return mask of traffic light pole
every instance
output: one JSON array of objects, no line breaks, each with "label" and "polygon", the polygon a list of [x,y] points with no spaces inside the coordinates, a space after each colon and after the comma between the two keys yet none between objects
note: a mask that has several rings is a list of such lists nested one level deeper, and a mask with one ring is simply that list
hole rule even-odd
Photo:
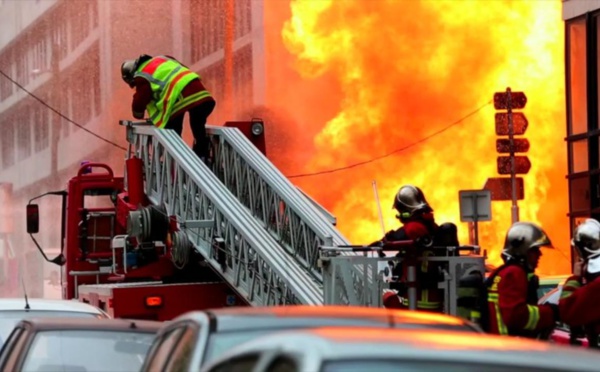
[{"label": "traffic light pole", "polygon": [[519,210],[517,200],[517,188],[516,179],[515,158],[514,135],[513,117],[512,110],[511,93],[511,89],[507,87],[507,104],[509,135],[510,148],[511,170],[511,179],[512,199],[511,216],[511,220],[513,224],[519,221]]}]

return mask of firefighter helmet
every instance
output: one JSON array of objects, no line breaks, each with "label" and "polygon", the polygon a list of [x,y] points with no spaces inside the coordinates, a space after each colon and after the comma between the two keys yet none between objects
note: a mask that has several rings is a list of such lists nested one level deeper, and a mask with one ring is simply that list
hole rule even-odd
[{"label": "firefighter helmet", "polygon": [[137,60],[127,60],[122,63],[121,68],[121,72],[123,81],[127,83],[129,86],[133,88],[134,84],[134,74],[137,69]]},{"label": "firefighter helmet", "polygon": [[576,227],[572,241],[573,247],[577,250],[581,258],[585,258],[596,253],[600,253],[600,222],[594,219],[587,219]]},{"label": "firefighter helmet", "polygon": [[553,248],[552,244],[548,236],[540,226],[529,222],[515,222],[509,229],[506,235],[503,253],[511,257],[517,258],[521,258],[525,256],[528,250],[540,247],[546,247]]},{"label": "firefighter helmet", "polygon": [[126,82],[132,89],[134,86],[134,75],[140,65],[144,62],[152,58],[151,56],[144,54],[138,57],[137,59],[133,60],[126,60],[122,63],[121,68],[121,72],[123,81]]},{"label": "firefighter helmet", "polygon": [[404,185],[399,190],[395,196],[393,207],[395,209],[399,212],[401,218],[407,218],[412,216],[415,212],[423,210],[432,211],[426,200],[424,195],[421,189],[412,185]]}]

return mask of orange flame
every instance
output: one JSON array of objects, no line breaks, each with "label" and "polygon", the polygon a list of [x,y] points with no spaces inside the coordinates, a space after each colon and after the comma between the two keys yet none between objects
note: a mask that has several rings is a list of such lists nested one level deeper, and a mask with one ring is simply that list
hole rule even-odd
[{"label": "orange flame", "polygon": [[[302,171],[317,172],[362,162],[366,164],[334,173],[295,179],[300,186],[331,210],[338,219],[338,227],[354,243],[368,243],[382,236],[371,180],[377,180],[386,230],[397,228],[398,222],[390,209],[395,192],[403,184],[415,184],[422,188],[435,211],[437,222],[453,222],[458,225],[461,242],[468,242],[467,225],[460,222],[458,190],[481,189],[488,177],[497,177],[492,93],[510,88],[514,91],[524,91],[529,99],[525,111],[530,124],[526,134],[531,144],[528,155],[533,166],[525,178],[525,200],[520,202],[520,220],[541,223],[559,249],[546,252],[539,271],[545,275],[569,272],[566,166],[564,82],[564,28],[561,17],[561,2],[507,1],[307,1],[291,0],[291,17],[285,22],[282,33],[285,45],[295,58],[295,68],[305,80],[332,89],[312,93],[338,105],[338,111],[315,131],[313,155]],[[511,202],[493,202],[493,221],[479,223],[479,243],[487,250],[492,263],[498,263],[504,235],[511,221]],[[320,106],[314,105],[310,111],[319,111]],[[322,84],[325,76],[330,83]]]}]

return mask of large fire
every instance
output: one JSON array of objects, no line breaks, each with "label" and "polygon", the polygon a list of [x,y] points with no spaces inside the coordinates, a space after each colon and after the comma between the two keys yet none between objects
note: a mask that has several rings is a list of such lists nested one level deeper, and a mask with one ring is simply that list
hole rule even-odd
[{"label": "large fire", "polygon": [[[481,189],[488,177],[497,177],[492,93],[508,88],[526,93],[529,101],[524,111],[530,123],[526,135],[532,145],[528,155],[533,166],[525,178],[525,200],[520,202],[520,220],[542,223],[558,249],[546,251],[539,271],[544,275],[569,272],[566,166],[564,83],[564,32],[560,1],[382,1],[303,1],[291,0],[291,18],[285,22],[282,33],[285,45],[295,57],[295,68],[305,80],[322,81],[312,92],[326,98],[327,103],[313,105],[305,112],[307,122],[327,106],[332,114],[314,131],[314,152],[300,173],[311,173],[336,169],[361,162],[365,164],[331,173],[293,178],[295,182],[332,211],[338,219],[338,227],[354,243],[369,243],[383,235],[372,185],[374,179],[377,183],[386,231],[399,226],[390,205],[400,185],[409,183],[421,186],[434,209],[437,222],[454,222],[459,226],[461,242],[468,242],[468,226],[459,220],[458,190]],[[479,223],[479,243],[487,250],[491,262],[497,264],[505,232],[511,221],[510,202],[493,202],[493,221]],[[304,97],[297,95],[294,105]]]}]

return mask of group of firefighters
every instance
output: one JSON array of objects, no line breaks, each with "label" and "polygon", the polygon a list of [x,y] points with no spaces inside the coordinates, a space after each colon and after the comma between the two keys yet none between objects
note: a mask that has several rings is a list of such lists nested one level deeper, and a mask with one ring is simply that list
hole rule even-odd
[{"label": "group of firefighters", "polygon": [[[600,295],[600,249],[600,223],[593,219],[587,219],[575,229],[572,244],[579,256],[573,268],[573,273],[564,284],[558,304],[538,304],[538,294],[539,281],[535,271],[542,255],[541,248],[553,248],[548,236],[540,226],[529,222],[515,222],[507,232],[502,253],[504,264],[494,270],[482,283],[487,294],[486,316],[481,318],[485,324],[481,324],[483,329],[494,334],[544,339],[549,337],[558,321],[568,324],[573,332],[578,332],[587,336],[590,347],[598,347],[598,335],[600,331],[600,307],[597,302]],[[448,224],[437,226],[433,216],[433,211],[420,188],[410,185],[401,186],[395,197],[394,208],[400,213],[396,216],[402,224],[401,228],[387,233],[380,241],[374,242],[372,246],[403,240],[424,241],[430,243],[416,253],[422,257],[432,253],[425,247],[435,245],[440,233]],[[421,264],[417,265],[417,310],[441,312],[443,305],[443,292],[438,287],[437,267],[426,264],[427,259],[421,259]],[[399,290],[386,292],[383,305],[390,308],[408,308],[407,286],[398,286]],[[406,256],[392,270],[399,283],[406,281]],[[401,257],[406,252],[399,252],[397,256]]]},{"label": "group of firefighters", "polygon": [[[539,285],[535,270],[542,255],[541,248],[552,247],[551,241],[541,227],[529,222],[515,222],[507,232],[502,255],[504,264],[495,270],[483,283],[487,289],[487,316],[481,318],[486,322],[481,326],[491,333],[536,338],[542,338],[550,334],[557,321],[565,322],[575,331],[585,332],[591,347],[598,347],[598,335],[600,331],[600,307],[596,302],[600,294],[600,230],[600,222],[589,218],[575,229],[572,244],[579,256],[573,271],[563,287],[559,304],[538,304],[537,291]],[[215,107],[215,100],[202,83],[200,76],[172,57],[142,55],[136,59],[124,61],[121,67],[122,78],[135,92],[132,104],[132,116],[142,119],[147,111],[153,124],[160,128],[173,129],[181,136],[184,113],[190,112],[190,124],[194,137],[193,151],[205,162],[209,161],[209,148],[205,127],[207,119]],[[436,225],[433,210],[418,187],[407,185],[400,188],[394,200],[394,207],[402,224],[400,229],[388,232],[380,241],[371,244],[376,245],[388,242],[412,240],[427,246],[436,245],[458,245],[455,224]],[[416,278],[417,288],[417,309],[428,311],[443,311],[443,292],[438,288],[439,270],[435,265],[428,265],[425,258],[418,267]],[[399,291],[385,293],[384,306],[394,308],[408,307],[406,286],[399,286]],[[397,283],[406,282],[406,266],[409,260],[404,259],[391,270],[398,279]],[[422,256],[433,254],[430,250],[424,249],[418,254]]]}]

